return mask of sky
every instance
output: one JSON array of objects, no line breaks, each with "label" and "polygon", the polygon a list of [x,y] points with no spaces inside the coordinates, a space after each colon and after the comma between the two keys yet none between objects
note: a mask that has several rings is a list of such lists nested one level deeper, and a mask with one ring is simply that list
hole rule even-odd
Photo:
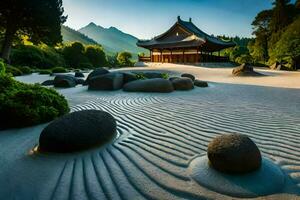
[{"label": "sky", "polygon": [[65,10],[65,14],[69,16],[65,25],[66,25],[76,30],[92,22],[103,27],[108,28],[112,26],[117,28],[126,33],[131,34],[140,39],[149,39],[166,31],[176,22],[177,16],[181,16],[181,19],[187,20],[191,17],[194,24],[204,31],[209,34],[233,36],[250,37],[252,33],[251,23],[258,12],[272,7],[272,0],[63,0],[63,5]]}]

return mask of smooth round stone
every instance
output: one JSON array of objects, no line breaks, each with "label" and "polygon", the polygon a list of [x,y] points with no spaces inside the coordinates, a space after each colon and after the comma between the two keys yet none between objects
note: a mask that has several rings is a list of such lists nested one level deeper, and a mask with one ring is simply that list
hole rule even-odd
[{"label": "smooth round stone", "polygon": [[195,76],[191,74],[185,73],[181,75],[181,77],[185,77],[189,78],[193,81],[195,81]]},{"label": "smooth round stone", "polygon": [[209,143],[207,151],[207,155],[209,160],[210,165],[217,170],[222,172],[229,173],[247,173],[259,169],[261,165],[261,155],[259,150],[255,143],[251,140],[248,136],[240,134],[230,134],[226,135],[222,135],[215,138]]},{"label": "smooth round stone", "polygon": [[172,83],[175,90],[190,90],[194,88],[194,86],[193,82],[190,78],[184,77],[180,77],[182,78],[176,78],[171,80]]},{"label": "smooth round stone", "polygon": [[235,174],[228,174],[220,172],[214,169],[209,165],[207,156],[202,156],[194,159],[191,163],[189,169],[192,177],[196,182],[205,187],[218,193],[220,193],[234,197],[245,198],[251,198],[268,195],[279,193],[282,191],[285,185],[285,176],[280,167],[276,165],[268,159],[264,158],[262,160],[262,166],[257,170],[253,172],[241,175]]},{"label": "smooth round stone", "polygon": [[195,80],[194,83],[195,86],[200,87],[208,87],[208,83],[204,81],[199,80]]},{"label": "smooth round stone", "polygon": [[55,120],[46,127],[42,132],[39,139],[39,151],[46,152],[57,152],[62,153],[69,152],[78,151],[90,148],[99,145],[103,144],[113,139],[116,135],[116,121],[112,115],[108,113],[103,111],[93,110],[85,110],[83,111],[73,112]]}]

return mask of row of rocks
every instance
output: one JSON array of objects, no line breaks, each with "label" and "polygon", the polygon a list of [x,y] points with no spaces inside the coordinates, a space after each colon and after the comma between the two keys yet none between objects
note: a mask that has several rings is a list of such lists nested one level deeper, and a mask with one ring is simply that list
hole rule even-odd
[{"label": "row of rocks", "polygon": [[[80,84],[84,85],[85,81],[84,79],[78,78],[76,77],[82,77],[82,76],[76,75],[75,73],[75,76],[69,74],[67,75],[56,75],[54,79],[55,80],[47,80],[42,83],[43,86],[52,86],[60,88],[66,88],[75,87],[76,85]],[[83,76],[84,77],[84,76],[82,73]]]},{"label": "row of rocks", "polygon": [[124,91],[131,92],[156,92],[165,93],[172,92],[175,90],[190,90],[194,88],[194,85],[198,87],[206,87],[208,86],[207,82],[196,80],[194,76],[190,74],[184,74],[180,77],[172,77],[169,79],[164,79],[162,73],[154,72],[146,72],[141,75],[139,73],[129,72],[110,72],[104,69],[100,68],[93,71],[87,78],[85,83],[88,87],[89,90],[118,90],[123,88]]}]

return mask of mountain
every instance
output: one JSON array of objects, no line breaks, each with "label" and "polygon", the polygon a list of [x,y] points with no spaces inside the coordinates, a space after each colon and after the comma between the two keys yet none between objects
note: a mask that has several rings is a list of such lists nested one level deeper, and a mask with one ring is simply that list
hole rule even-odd
[{"label": "mountain", "polygon": [[77,41],[82,43],[86,45],[94,45],[98,44],[97,42],[83,34],[66,26],[62,26],[61,28],[61,32],[63,37],[63,41],[66,42],[72,42]]},{"label": "mountain", "polygon": [[104,47],[104,49],[108,48],[107,50],[112,52],[116,52],[127,51],[132,53],[133,54],[137,55],[139,53],[143,53],[141,52],[148,53],[145,49],[137,47],[135,43],[139,40],[137,38],[129,34],[125,33],[114,27],[106,28],[104,28],[94,23],[91,23],[86,26],[78,30],[81,33],[89,37],[94,40],[100,44]]}]

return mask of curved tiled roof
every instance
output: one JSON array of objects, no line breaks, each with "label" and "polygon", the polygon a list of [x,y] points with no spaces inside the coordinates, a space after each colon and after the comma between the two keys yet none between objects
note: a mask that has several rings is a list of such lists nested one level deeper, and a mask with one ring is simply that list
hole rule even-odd
[{"label": "curved tiled roof", "polygon": [[[173,46],[180,47],[183,42],[187,43],[189,41],[192,47],[193,46],[202,46],[208,50],[220,50],[226,48],[235,46],[235,43],[226,41],[224,41],[216,37],[209,35],[201,30],[195,25],[191,21],[184,21],[179,18],[178,16],[178,20],[169,30],[162,34],[150,40],[139,40],[136,45],[146,48],[164,47],[169,44],[170,46],[168,47],[172,48]],[[183,28],[183,29],[191,34],[193,34],[188,37],[184,38],[180,40],[167,41],[162,41],[162,37],[163,38],[169,33],[177,26],[179,26]]]}]

